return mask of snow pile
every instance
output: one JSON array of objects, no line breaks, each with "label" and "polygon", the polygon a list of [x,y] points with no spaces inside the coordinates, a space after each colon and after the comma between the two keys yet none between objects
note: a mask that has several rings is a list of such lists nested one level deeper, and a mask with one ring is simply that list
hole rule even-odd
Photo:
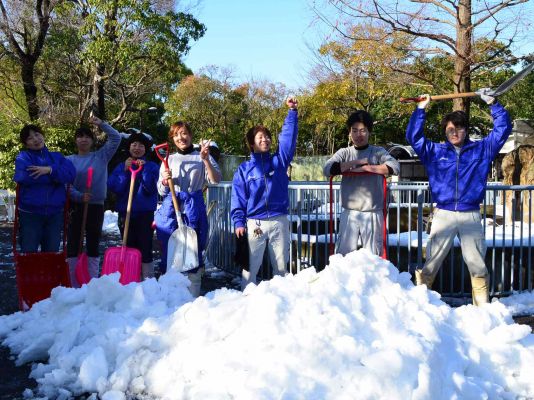
[{"label": "snow pile", "polygon": [[[249,286],[244,293],[222,288],[192,302],[187,288],[188,280],[173,271],[157,280],[121,286],[116,275],[100,278],[79,289],[57,288],[49,299],[35,305],[29,312],[0,317],[0,335],[22,363],[40,360],[48,363],[35,365],[32,375],[39,383],[40,394],[53,398],[90,392],[97,393],[107,400],[146,395],[150,398],[179,399],[336,399],[371,398],[404,399],[499,398],[534,397],[534,336],[528,326],[514,324],[509,309],[498,301],[480,308],[469,306],[452,309],[441,301],[437,293],[413,286],[407,273],[401,273],[387,262],[361,249],[344,257],[337,255],[330,258],[330,266],[320,273],[310,269],[293,276]],[[526,294],[525,303],[531,302],[534,296]]]},{"label": "snow pile", "polygon": [[120,234],[120,232],[118,226],[118,213],[110,210],[106,210],[104,214],[104,218],[102,230],[107,233],[113,233]]}]

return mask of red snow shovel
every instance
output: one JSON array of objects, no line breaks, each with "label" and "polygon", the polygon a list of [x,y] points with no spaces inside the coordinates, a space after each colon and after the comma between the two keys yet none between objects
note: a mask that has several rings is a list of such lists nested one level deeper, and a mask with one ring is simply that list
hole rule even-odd
[{"label": "red snow shovel", "polygon": [[[78,257],[75,269],[75,275],[79,285],[87,284],[91,279],[88,269],[88,258],[87,254],[83,250],[83,244],[84,240],[87,217],[88,205],[88,201],[84,201],[83,212],[79,245],[78,253]],[[85,193],[89,193],[92,185],[93,169],[92,167],[89,167],[87,171],[86,189]]]},{"label": "red snow shovel", "polygon": [[19,306],[22,311],[26,311],[31,308],[33,304],[49,297],[53,288],[58,286],[71,287],[69,269],[66,260],[66,231],[67,217],[69,205],[69,194],[67,189],[66,201],[64,209],[63,244],[63,250],[57,253],[51,252],[19,253],[17,249],[17,236],[19,225],[19,204],[20,198],[19,187],[17,184],[15,210],[15,217],[12,236],[13,252],[16,270],[16,278],[18,293]]},{"label": "red snow shovel", "polygon": [[119,282],[125,285],[132,282],[140,282],[141,267],[142,257],[141,252],[137,249],[127,247],[127,241],[131,211],[136,175],[142,170],[143,165],[136,162],[132,162],[132,166],[134,163],[139,166],[135,170],[130,166],[131,177],[129,193],[122,245],[121,247],[108,248],[104,255],[102,275],[118,272],[122,273]]},{"label": "red snow shovel", "polygon": [[[171,176],[171,180],[169,187],[171,193],[173,205],[175,210],[177,222],[177,228],[171,235],[168,242],[167,263],[167,267],[178,271],[184,273],[199,267],[197,234],[194,229],[184,224],[182,220],[181,212],[179,208],[174,186]],[[157,145],[155,151],[159,159],[164,163],[166,171],[170,171],[168,163],[169,150],[168,149],[168,143]],[[160,150],[165,151],[165,158],[160,154]]]}]

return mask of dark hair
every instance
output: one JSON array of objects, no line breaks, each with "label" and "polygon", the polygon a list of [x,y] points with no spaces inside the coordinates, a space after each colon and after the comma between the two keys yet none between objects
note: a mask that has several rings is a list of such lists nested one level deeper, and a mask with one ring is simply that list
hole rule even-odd
[{"label": "dark hair", "polygon": [[245,137],[246,139],[246,144],[247,144],[250,151],[252,152],[253,150],[254,141],[256,134],[261,132],[265,135],[271,139],[272,139],[272,137],[271,133],[268,128],[262,125],[256,125],[248,130]]},{"label": "dark hair", "polygon": [[147,136],[140,132],[133,132],[135,133],[131,133],[127,140],[126,144],[127,142],[128,151],[132,143],[137,142],[138,142],[144,145],[145,149],[145,156],[150,150],[152,145],[151,141]]},{"label": "dark hair", "polygon": [[367,112],[363,110],[358,110],[349,115],[346,124],[348,129],[350,130],[353,124],[358,123],[358,122],[363,123],[369,132],[372,132],[373,126],[373,120],[370,114]]},{"label": "dark hair", "polygon": [[442,118],[441,125],[442,131],[445,135],[447,123],[451,122],[456,128],[461,127],[466,129],[467,132],[469,124],[467,113],[461,111],[454,111],[447,114]]},{"label": "dark hair", "polygon": [[21,130],[19,135],[19,139],[21,143],[25,145],[28,138],[30,134],[30,131],[38,132],[42,135],[45,135],[44,134],[41,128],[37,125],[31,124],[26,124]]},{"label": "dark hair", "polygon": [[188,132],[190,136],[192,136],[192,132],[191,128],[189,124],[183,121],[177,121],[171,125],[169,130],[168,137],[171,141],[178,131],[183,128]]},{"label": "dark hair", "polygon": [[86,136],[91,138],[94,141],[92,142],[96,142],[96,136],[92,130],[87,126],[80,126],[75,132],[75,138]]}]

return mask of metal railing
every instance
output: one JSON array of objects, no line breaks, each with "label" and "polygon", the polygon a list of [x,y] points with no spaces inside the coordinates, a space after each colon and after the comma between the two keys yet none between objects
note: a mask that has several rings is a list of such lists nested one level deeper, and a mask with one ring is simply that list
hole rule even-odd
[{"label": "metal railing", "polygon": [[[486,195],[481,206],[481,215],[486,237],[486,264],[491,275],[491,295],[505,295],[515,291],[532,290],[534,285],[533,257],[534,231],[533,226],[532,193],[534,186],[510,186],[492,183],[486,187]],[[430,191],[426,182],[393,182],[388,185],[387,242],[388,258],[399,270],[412,272],[424,265],[426,246],[433,207]],[[327,182],[291,182],[289,186],[289,210],[291,247],[289,268],[293,274],[313,266],[320,270],[328,264],[330,201],[329,186]],[[210,185],[207,194],[208,204],[215,204],[215,211],[210,213],[210,244],[207,250],[207,259],[220,269],[240,275],[239,267],[234,263],[235,239],[230,214],[231,182],[223,182],[217,185]],[[468,270],[464,263],[458,238],[442,266],[433,287],[445,297],[470,297],[470,282]],[[338,218],[342,210],[339,193],[339,183],[334,183],[333,200],[335,241],[337,240]],[[264,264],[259,277],[264,280],[270,277],[269,259],[265,253]]]}]

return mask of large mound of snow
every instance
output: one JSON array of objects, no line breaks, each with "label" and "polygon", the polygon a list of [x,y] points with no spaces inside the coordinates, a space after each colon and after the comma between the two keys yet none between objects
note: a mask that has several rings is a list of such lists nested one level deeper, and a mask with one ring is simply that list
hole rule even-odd
[{"label": "large mound of snow", "polygon": [[[193,301],[187,289],[188,279],[172,271],[160,278],[126,286],[118,284],[118,275],[104,276],[79,289],[56,288],[50,298],[35,305],[29,312],[0,317],[0,337],[17,357],[17,363],[36,362],[31,375],[39,382],[39,395],[53,398],[90,392],[97,393],[105,399],[123,399],[129,396],[170,399],[464,399],[534,397],[534,336],[528,326],[514,324],[510,309],[500,301],[478,308],[469,305],[453,309],[441,301],[437,293],[413,285],[407,273],[401,273],[387,261],[360,250],[343,257],[339,255],[331,257],[329,266],[319,274],[310,268],[296,275],[248,286],[244,293],[223,288]],[[534,293],[522,294],[523,309],[534,305]]]}]

